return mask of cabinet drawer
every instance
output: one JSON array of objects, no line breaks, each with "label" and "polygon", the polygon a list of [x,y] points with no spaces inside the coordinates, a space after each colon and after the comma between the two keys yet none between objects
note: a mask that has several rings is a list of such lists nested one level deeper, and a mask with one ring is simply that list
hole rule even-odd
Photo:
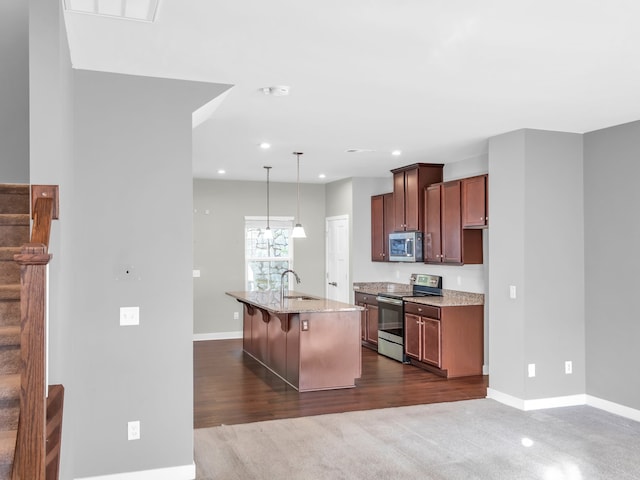
[{"label": "cabinet drawer", "polygon": [[404,306],[405,313],[408,313],[425,317],[436,319],[440,319],[440,308],[428,305],[407,302]]},{"label": "cabinet drawer", "polygon": [[377,306],[377,302],[376,295],[356,292],[354,298],[356,304],[361,303],[361,304],[365,304]]}]

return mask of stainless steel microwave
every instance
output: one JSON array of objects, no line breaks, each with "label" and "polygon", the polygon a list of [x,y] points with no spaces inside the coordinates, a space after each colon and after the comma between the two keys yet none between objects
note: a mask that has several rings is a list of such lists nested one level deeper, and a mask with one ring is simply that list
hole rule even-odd
[{"label": "stainless steel microwave", "polygon": [[423,236],[422,232],[416,231],[410,232],[394,232],[389,234],[389,261],[408,262],[423,262]]}]

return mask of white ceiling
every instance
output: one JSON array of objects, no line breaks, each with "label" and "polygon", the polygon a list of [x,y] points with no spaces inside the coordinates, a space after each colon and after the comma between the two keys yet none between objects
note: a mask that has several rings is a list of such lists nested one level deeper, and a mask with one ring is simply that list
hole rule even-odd
[{"label": "white ceiling", "polygon": [[[298,0],[161,0],[155,24],[67,12],[65,16],[74,68],[233,84],[212,117],[194,130],[194,177],[265,180],[264,165],[272,165],[272,181],[295,181],[295,151],[301,151],[301,180],[305,182],[327,182],[351,176],[388,176],[391,168],[418,162],[446,163],[486,154],[488,137],[520,128],[536,128],[580,133],[640,119],[640,2],[633,0],[328,0],[312,3]],[[264,96],[262,86],[290,85],[289,97]],[[344,153],[350,148],[375,150],[367,153]],[[267,152],[258,147],[263,140],[273,145]],[[393,149],[403,150],[400,158],[389,155]],[[216,172],[222,168],[228,173],[222,177]]]}]

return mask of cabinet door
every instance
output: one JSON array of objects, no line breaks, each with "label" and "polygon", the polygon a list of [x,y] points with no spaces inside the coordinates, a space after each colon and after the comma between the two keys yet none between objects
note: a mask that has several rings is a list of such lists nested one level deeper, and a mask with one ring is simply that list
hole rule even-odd
[{"label": "cabinet door", "polygon": [[419,178],[419,173],[417,168],[405,171],[405,230],[410,231],[418,231],[420,225],[419,214],[421,209],[419,204],[421,200],[421,193],[418,182]]},{"label": "cabinet door", "polygon": [[383,225],[384,234],[383,237],[383,247],[384,257],[385,261],[389,261],[389,244],[388,240],[389,236],[389,233],[393,232],[394,228],[394,200],[393,193],[388,193],[383,195],[384,220]]},{"label": "cabinet door", "polygon": [[405,351],[406,355],[417,360],[421,359],[421,316],[406,313],[405,316]]},{"label": "cabinet door", "polygon": [[377,305],[368,305],[367,328],[366,336],[366,340],[370,343],[377,345],[378,343],[378,314],[379,310]]},{"label": "cabinet door", "polygon": [[394,205],[393,212],[394,210],[393,231],[403,231],[405,228],[405,177],[404,172],[394,173],[393,184],[393,203]]},{"label": "cabinet door", "polygon": [[384,199],[383,195],[371,196],[371,261],[385,261],[385,250],[384,246],[385,242],[384,205]]},{"label": "cabinet door", "polygon": [[441,367],[441,321],[425,317],[421,317],[423,333],[421,349],[422,356],[421,360],[427,363],[433,364],[439,368]]},{"label": "cabinet door", "polygon": [[441,242],[441,185],[435,185],[426,188],[425,195],[425,221],[424,248],[425,262],[441,262],[442,253]]},{"label": "cabinet door", "polygon": [[443,183],[442,188],[442,203],[441,207],[442,217],[442,229],[441,233],[442,245],[442,261],[446,263],[462,263],[462,239],[461,216],[461,181]]},{"label": "cabinet door", "polygon": [[488,217],[486,197],[486,187],[487,175],[479,176],[462,179],[462,224],[463,228],[476,227],[485,227],[488,223]]}]

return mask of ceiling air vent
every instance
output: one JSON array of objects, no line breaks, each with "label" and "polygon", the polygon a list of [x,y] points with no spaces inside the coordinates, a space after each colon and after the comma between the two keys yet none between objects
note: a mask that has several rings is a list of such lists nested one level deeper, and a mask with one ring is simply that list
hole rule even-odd
[{"label": "ceiling air vent", "polygon": [[362,149],[356,148],[353,148],[345,150],[346,153],[368,153],[375,152],[375,150],[369,149]]}]

